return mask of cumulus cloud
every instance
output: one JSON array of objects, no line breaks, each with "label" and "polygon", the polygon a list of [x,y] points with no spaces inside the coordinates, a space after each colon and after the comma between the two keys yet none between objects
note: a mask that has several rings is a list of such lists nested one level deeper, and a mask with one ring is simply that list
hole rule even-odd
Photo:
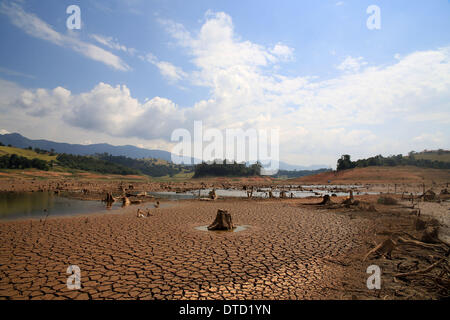
[{"label": "cumulus cloud", "polygon": [[129,89],[124,85],[115,87],[104,83],[100,83],[90,91],[76,95],[61,87],[50,90],[43,89],[31,90],[23,90],[15,101],[11,101],[9,108],[15,108],[16,112],[24,112],[28,115],[39,117],[43,117],[56,114],[67,123],[75,127],[96,131],[119,137],[139,137],[147,139],[163,138],[168,140],[173,129],[181,124],[183,120],[183,114],[173,102],[164,98],[156,97],[143,103],[132,97]]},{"label": "cumulus cloud", "polygon": [[350,56],[347,56],[344,60],[344,61],[336,68],[342,71],[349,72],[357,72],[364,66],[368,63],[364,61],[363,57],[354,58]]},{"label": "cumulus cloud", "polygon": [[270,50],[271,53],[276,56],[282,58],[280,59],[285,60],[287,61],[293,59],[294,55],[294,49],[280,43],[279,43],[275,45],[273,49]]},{"label": "cumulus cloud", "polygon": [[18,2],[9,2],[5,1],[0,4],[0,12],[8,16],[12,23],[17,27],[21,29],[30,36],[47,41],[59,46],[71,49],[90,59],[101,62],[117,70],[126,71],[131,68],[119,57],[97,46],[83,41],[75,37],[57,32],[54,28],[32,13],[26,12]]},{"label": "cumulus cloud", "polygon": [[442,132],[437,132],[435,133],[424,133],[420,135],[413,138],[413,140],[421,143],[425,143],[425,145],[432,146],[437,146],[443,143],[445,138]]},{"label": "cumulus cloud", "polygon": [[[281,159],[312,164],[329,160],[328,164],[332,164],[341,153],[355,152],[367,156],[382,152],[391,148],[381,128],[391,122],[400,127],[426,119],[428,124],[441,125],[449,119],[450,101],[450,48],[446,47],[432,50],[414,52],[403,56],[390,65],[368,67],[363,59],[347,57],[341,67],[344,72],[334,78],[323,80],[314,78],[285,76],[278,71],[276,65],[293,57],[295,51],[281,44],[268,47],[242,39],[235,32],[231,17],[224,13],[208,12],[199,32],[191,32],[179,23],[167,20],[160,20],[162,25],[189,57],[195,70],[188,75],[173,65],[159,66],[161,73],[174,80],[185,79],[196,85],[208,88],[211,95],[189,107],[181,108],[168,99],[158,97],[142,102],[137,100],[126,86],[113,86],[101,82],[90,91],[75,95],[63,88],[50,89],[23,90],[13,95],[9,92],[6,101],[31,115],[56,114],[71,126],[108,134],[114,137],[138,137],[144,139],[161,139],[161,145],[167,145],[172,130],[179,128],[190,128],[194,120],[203,120],[204,128],[248,128],[263,129],[280,128]],[[391,149],[406,148],[416,149],[430,137],[419,137],[405,128],[405,143],[396,145]],[[448,144],[448,129],[442,129],[443,134],[434,139],[434,143]],[[155,57],[150,55],[145,58],[156,65],[162,63]]]}]

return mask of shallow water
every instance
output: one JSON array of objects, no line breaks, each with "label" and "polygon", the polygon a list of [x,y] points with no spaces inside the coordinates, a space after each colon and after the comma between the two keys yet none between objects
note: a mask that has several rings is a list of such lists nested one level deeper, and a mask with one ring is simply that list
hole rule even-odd
[{"label": "shallow water", "polygon": [[167,192],[147,192],[148,195],[151,195],[157,198],[172,200],[192,199],[197,197],[192,194],[193,193],[185,193]]},{"label": "shallow water", "polygon": [[[342,192],[332,191],[339,186],[327,186],[327,189],[319,189],[315,185],[313,189],[308,186],[303,186],[303,190],[286,190],[286,196],[290,198],[292,192],[293,198],[298,198],[315,197],[313,196],[321,197],[327,194],[329,195],[336,194],[336,196],[347,196],[349,192]],[[150,192],[150,194],[156,197],[174,200],[191,199],[202,197],[209,197],[209,192],[213,189],[203,189],[201,190],[195,190],[182,193],[170,192]],[[215,191],[218,197],[243,198],[247,198],[247,190],[227,189],[216,189]],[[269,196],[268,192],[270,188],[257,188],[261,191],[254,191],[252,195],[255,198],[268,198]],[[378,192],[374,192],[354,191],[354,195],[379,194]],[[272,193],[275,198],[279,198],[281,190],[273,189]]]},{"label": "shallow water", "polygon": [[105,204],[100,201],[81,200],[68,198],[51,193],[43,192],[28,192],[26,193],[0,193],[0,220],[8,220],[28,218],[38,219],[47,217],[58,216],[69,216],[96,213],[119,213],[121,208],[121,202],[116,202],[108,209]]}]

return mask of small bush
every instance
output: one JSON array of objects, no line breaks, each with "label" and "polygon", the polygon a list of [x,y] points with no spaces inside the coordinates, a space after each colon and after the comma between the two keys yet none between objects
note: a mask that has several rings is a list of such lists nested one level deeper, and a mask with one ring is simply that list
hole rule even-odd
[{"label": "small bush", "polygon": [[398,203],[397,200],[391,197],[383,196],[385,197],[382,197],[378,198],[377,202],[380,204],[389,205],[394,205]]}]

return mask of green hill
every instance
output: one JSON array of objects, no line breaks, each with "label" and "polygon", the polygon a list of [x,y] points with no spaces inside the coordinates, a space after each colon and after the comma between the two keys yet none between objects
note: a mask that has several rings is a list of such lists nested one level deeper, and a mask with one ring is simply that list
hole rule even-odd
[{"label": "green hill", "polygon": [[433,161],[448,162],[450,162],[450,150],[445,150],[439,149],[441,150],[435,150],[429,151],[427,150],[417,153],[414,152],[412,153],[415,159],[421,159]]},{"label": "green hill", "polygon": [[33,159],[35,158],[46,161],[56,160],[57,155],[51,155],[47,153],[38,153],[32,150],[26,149],[16,148],[14,147],[0,146],[0,156],[15,154],[26,158],[29,159]]}]

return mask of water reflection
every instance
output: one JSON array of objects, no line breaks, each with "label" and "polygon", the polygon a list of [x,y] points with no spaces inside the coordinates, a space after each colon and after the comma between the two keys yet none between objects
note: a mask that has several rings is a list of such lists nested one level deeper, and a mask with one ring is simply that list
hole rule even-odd
[{"label": "water reflection", "polygon": [[0,193],[0,219],[4,220],[26,218],[44,218],[47,216],[66,216],[82,214],[112,212],[116,212],[122,207],[118,201],[110,205],[105,207],[105,203],[99,201],[81,200],[68,198],[52,193],[43,192],[15,193],[9,192],[7,193]]}]

